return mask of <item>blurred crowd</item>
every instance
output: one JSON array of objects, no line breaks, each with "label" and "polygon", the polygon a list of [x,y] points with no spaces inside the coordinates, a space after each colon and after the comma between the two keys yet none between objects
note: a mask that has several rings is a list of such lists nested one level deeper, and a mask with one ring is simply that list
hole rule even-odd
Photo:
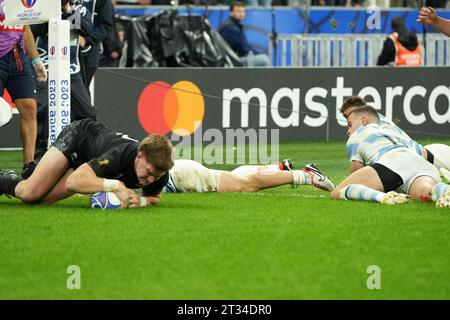
[{"label": "blurred crowd", "polygon": [[[243,0],[249,6],[269,6],[273,5],[282,6],[295,6],[308,4],[314,6],[342,6],[353,7],[373,5],[377,5],[384,8],[395,7],[408,7],[417,8],[419,1],[417,0]],[[175,2],[174,0],[118,0],[116,4],[123,5],[169,5]],[[189,3],[195,5],[230,5],[233,0],[179,0],[178,3],[183,4]],[[450,0],[426,0],[427,5],[436,8],[441,8],[450,7]]]},{"label": "blurred crowd", "polygon": [[[98,67],[131,67],[135,66],[186,67],[268,67],[272,65],[270,57],[262,49],[248,42],[243,23],[245,19],[247,6],[269,6],[280,0],[235,0],[229,4],[230,14],[216,31],[204,21],[191,16],[178,16],[177,10],[167,10],[155,15],[149,21],[116,19],[114,5],[125,2],[144,4],[167,4],[167,0],[61,0],[61,19],[68,21],[78,21],[70,31],[70,88],[68,79],[61,81],[61,86],[70,92],[70,113],[71,121],[86,119],[96,120],[98,110],[92,103],[90,92],[92,80]],[[0,0],[0,92],[2,97],[5,88],[20,113],[21,136],[24,148],[23,155],[23,178],[30,175],[36,164],[33,160],[38,159],[46,152],[49,139],[49,108],[55,105],[53,100],[49,101],[49,95],[56,82],[47,80],[47,69],[56,49],[49,42],[49,25],[44,23],[27,26],[6,26],[2,23],[5,18],[3,7],[5,0]],[[392,32],[387,36],[377,64],[396,66],[420,66],[424,64],[422,60],[422,47],[416,34],[407,28],[402,16],[392,18]],[[427,0],[426,5],[431,7],[420,9],[418,21],[450,36],[450,20],[437,16],[435,8],[445,6],[447,1]],[[364,5],[412,5],[416,6],[421,2],[405,0],[311,0],[312,4],[349,6]],[[304,0],[284,0],[291,4],[298,3]],[[68,55],[67,47],[63,47],[63,54]],[[133,38],[140,37],[140,42]],[[33,78],[38,80],[35,85]]]},{"label": "blurred crowd", "polygon": [[[178,4],[182,5],[187,3],[197,5],[208,5],[213,4],[226,5],[230,7],[230,17],[222,24],[218,30],[220,34],[230,47],[237,55],[240,63],[244,66],[252,67],[255,66],[269,66],[270,62],[267,54],[251,46],[247,40],[244,31],[242,23],[245,18],[245,6],[256,6],[287,5],[292,6],[301,5],[306,3],[315,6],[327,6],[366,7],[372,5],[377,5],[383,8],[401,7],[410,8],[416,8],[425,2],[427,6],[438,8],[444,8],[450,4],[450,0],[427,0],[423,2],[415,0],[238,0],[178,0]],[[113,27],[106,38],[102,42],[101,49],[100,67],[116,67],[124,64],[121,58],[126,60],[126,55],[122,55],[126,45],[125,36],[125,28],[117,21],[113,21]],[[395,60],[395,45],[406,47],[409,51],[420,50],[416,36],[408,31],[403,22],[397,23],[402,27],[397,26],[395,30],[399,35],[399,39],[394,39],[388,38],[378,61],[378,65],[391,65]],[[146,5],[167,5],[171,3],[171,0],[110,0],[115,5],[125,4]]]}]

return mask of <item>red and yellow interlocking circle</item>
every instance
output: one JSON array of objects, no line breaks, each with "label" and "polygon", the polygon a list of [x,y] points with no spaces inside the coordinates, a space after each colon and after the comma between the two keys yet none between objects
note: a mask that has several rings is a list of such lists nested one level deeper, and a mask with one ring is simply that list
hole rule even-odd
[{"label": "red and yellow interlocking circle", "polygon": [[205,109],[204,99],[200,90],[194,83],[187,81],[180,81],[171,86],[171,85],[163,81],[157,81],[150,84],[142,91],[138,100],[138,107],[137,109],[139,122],[146,132],[150,134],[166,134],[172,132],[180,136],[187,136],[192,134],[200,127],[204,117]]}]

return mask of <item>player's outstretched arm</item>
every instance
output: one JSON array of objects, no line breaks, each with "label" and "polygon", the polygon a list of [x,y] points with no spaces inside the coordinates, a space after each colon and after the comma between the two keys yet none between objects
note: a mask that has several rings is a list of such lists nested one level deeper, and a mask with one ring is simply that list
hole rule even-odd
[{"label": "player's outstretched arm", "polygon": [[68,177],[66,183],[66,188],[72,192],[84,194],[90,194],[102,191],[107,191],[114,192],[121,201],[121,207],[128,207],[132,203],[136,203],[140,202],[139,196],[132,190],[127,188],[121,181],[117,180],[106,179],[98,177],[88,164],[83,164]]},{"label": "player's outstretched arm", "polygon": [[418,20],[416,21],[427,25],[431,25],[432,27],[448,36],[450,36],[450,20],[447,20],[437,16],[435,9],[430,7],[422,7],[419,12]]}]

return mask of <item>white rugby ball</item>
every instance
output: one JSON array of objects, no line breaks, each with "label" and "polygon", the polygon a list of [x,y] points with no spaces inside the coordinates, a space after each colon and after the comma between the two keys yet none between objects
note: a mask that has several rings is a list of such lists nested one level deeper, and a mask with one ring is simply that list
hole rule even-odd
[{"label": "white rugby ball", "polygon": [[91,208],[96,209],[108,210],[111,209],[119,209],[120,207],[120,201],[118,197],[112,192],[97,192],[99,193],[92,194],[90,198],[90,202]]},{"label": "white rugby ball", "polygon": [[11,120],[13,115],[11,106],[1,97],[0,98],[0,127],[1,127],[7,124]]}]

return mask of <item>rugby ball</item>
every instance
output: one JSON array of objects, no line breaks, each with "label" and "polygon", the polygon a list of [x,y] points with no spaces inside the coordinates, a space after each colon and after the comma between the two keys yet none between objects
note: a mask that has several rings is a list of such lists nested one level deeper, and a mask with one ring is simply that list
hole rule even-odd
[{"label": "rugby ball", "polygon": [[11,119],[13,115],[11,106],[1,97],[0,98],[0,127],[1,127],[7,124]]},{"label": "rugby ball", "polygon": [[90,204],[91,208],[96,209],[108,210],[111,209],[119,209],[120,207],[120,201],[118,197],[112,192],[97,192],[99,193],[92,194],[90,198]]}]

